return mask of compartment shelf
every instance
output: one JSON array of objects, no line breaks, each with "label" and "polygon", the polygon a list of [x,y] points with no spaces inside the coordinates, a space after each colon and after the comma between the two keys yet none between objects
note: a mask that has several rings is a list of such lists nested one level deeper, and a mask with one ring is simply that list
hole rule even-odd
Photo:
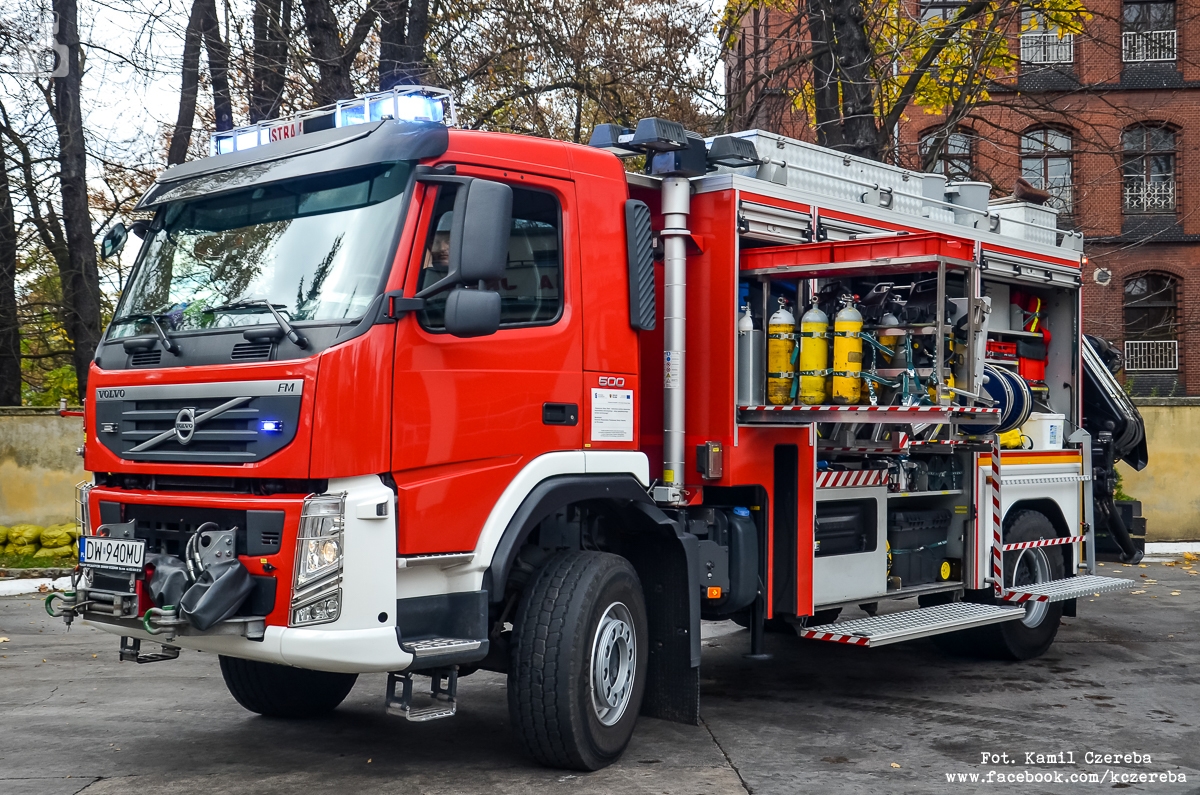
[{"label": "compartment shelf", "polygon": [[807,424],[816,422],[885,424],[946,423],[968,422],[983,425],[994,425],[1000,422],[1000,409],[951,405],[942,406],[782,405],[739,406],[738,419],[743,424]]},{"label": "compartment shelf", "polygon": [[988,328],[988,336],[996,335],[1001,336],[1024,337],[1029,338],[1043,338],[1043,334],[1039,332],[1029,332],[1022,330],[993,329]]},{"label": "compartment shelf", "polygon": [[930,491],[916,492],[889,492],[887,496],[889,499],[896,498],[924,497],[941,496],[952,496],[964,494],[962,489],[955,489],[951,490]]}]

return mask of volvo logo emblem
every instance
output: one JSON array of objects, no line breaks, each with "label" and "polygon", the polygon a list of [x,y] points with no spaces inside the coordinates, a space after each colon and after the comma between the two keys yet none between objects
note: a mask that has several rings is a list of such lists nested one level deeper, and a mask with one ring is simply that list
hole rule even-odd
[{"label": "volvo logo emblem", "polygon": [[195,430],[195,410],[192,408],[184,408],[178,414],[174,423],[174,430],[176,438],[181,445],[186,445],[192,440]]}]

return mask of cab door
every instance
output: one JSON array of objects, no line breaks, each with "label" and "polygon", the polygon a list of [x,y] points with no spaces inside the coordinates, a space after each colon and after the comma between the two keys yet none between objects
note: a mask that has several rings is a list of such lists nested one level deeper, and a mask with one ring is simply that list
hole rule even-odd
[{"label": "cab door", "polygon": [[[582,326],[575,190],[570,180],[460,167],[457,173],[507,183],[513,190],[512,220],[505,277],[487,286],[501,294],[501,325],[495,335],[458,339],[443,330],[444,292],[427,300],[425,309],[407,314],[397,322],[392,459],[398,494],[398,554],[406,555],[473,550],[485,519],[510,481],[529,461],[545,452],[582,449]],[[444,277],[456,184],[426,184],[422,193],[418,229],[405,287],[406,297]]]}]

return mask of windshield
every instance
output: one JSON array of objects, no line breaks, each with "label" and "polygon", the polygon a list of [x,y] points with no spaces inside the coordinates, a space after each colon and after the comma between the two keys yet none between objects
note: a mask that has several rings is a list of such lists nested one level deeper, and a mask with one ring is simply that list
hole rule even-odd
[{"label": "windshield", "polygon": [[154,331],[144,316],[153,314],[169,332],[274,323],[264,302],[269,302],[292,322],[315,321],[333,322],[359,319],[379,292],[385,268],[392,261],[394,237],[412,164],[393,163],[256,187],[216,197],[168,204],[154,220],[133,276],[122,297],[110,334],[113,338]]}]

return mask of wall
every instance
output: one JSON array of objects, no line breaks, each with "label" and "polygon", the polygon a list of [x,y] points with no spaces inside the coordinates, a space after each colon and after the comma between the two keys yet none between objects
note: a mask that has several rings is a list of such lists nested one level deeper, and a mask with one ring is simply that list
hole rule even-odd
[{"label": "wall", "polygon": [[1200,462],[1200,398],[1140,398],[1135,400],[1146,423],[1150,464],[1139,473],[1122,464],[1120,468],[1125,493],[1142,502],[1142,513],[1147,519],[1147,541],[1200,540],[1200,489],[1190,482],[1190,477]]},{"label": "wall", "polygon": [[82,459],[74,452],[83,442],[82,418],[76,417],[60,418],[56,409],[40,408],[0,408],[0,525],[23,523],[46,525],[74,520],[75,485],[89,477],[82,467]]}]

